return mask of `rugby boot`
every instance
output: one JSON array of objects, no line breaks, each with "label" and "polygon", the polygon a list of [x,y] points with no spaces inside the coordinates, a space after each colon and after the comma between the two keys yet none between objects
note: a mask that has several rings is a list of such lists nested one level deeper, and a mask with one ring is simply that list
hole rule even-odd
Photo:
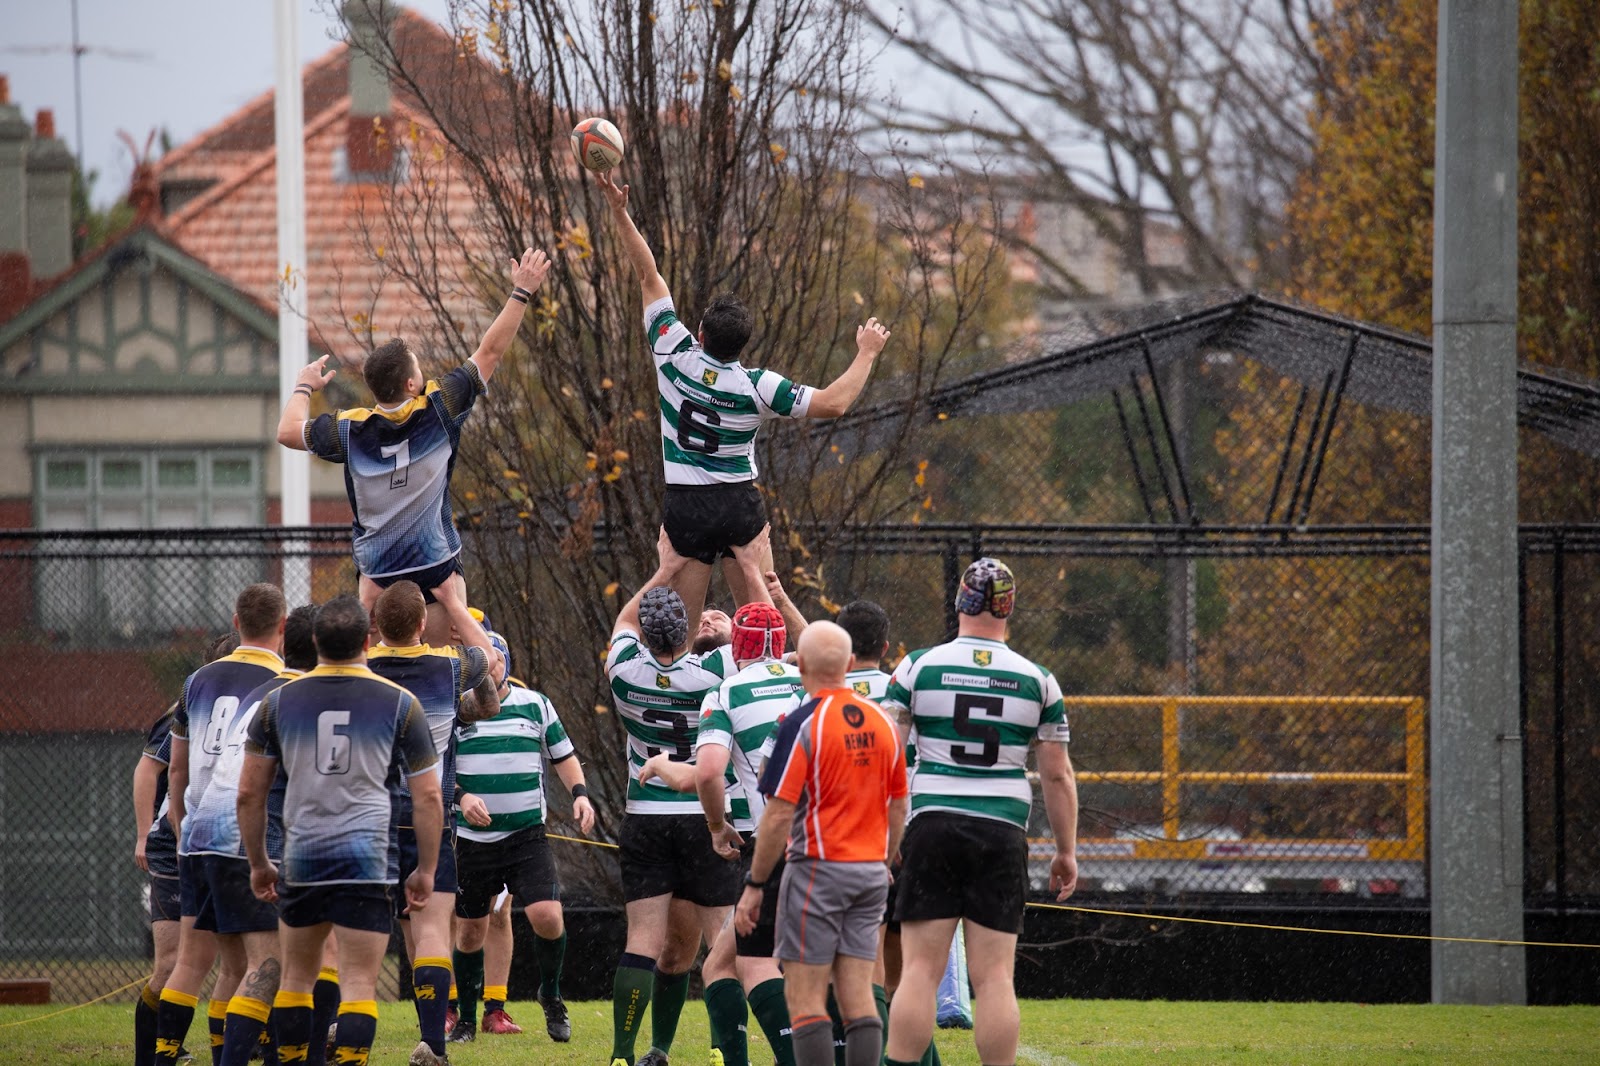
[{"label": "rugby boot", "polygon": [[547,1034],[552,1041],[563,1043],[571,1041],[571,1027],[568,1010],[564,1002],[559,996],[547,997],[540,995],[538,1001],[545,1015]]},{"label": "rugby boot", "polygon": [[522,1034],[522,1028],[514,1023],[505,1010],[501,1009],[485,1012],[482,1021],[482,1031],[487,1034],[508,1035]]}]

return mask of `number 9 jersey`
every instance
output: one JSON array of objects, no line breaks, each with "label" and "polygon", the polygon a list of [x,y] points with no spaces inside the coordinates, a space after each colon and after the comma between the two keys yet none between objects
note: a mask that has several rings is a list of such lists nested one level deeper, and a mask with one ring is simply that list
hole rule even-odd
[{"label": "number 9 jersey", "polygon": [[797,384],[772,371],[745,368],[737,361],[725,363],[708,355],[677,316],[670,296],[649,304],[643,317],[657,370],[665,482],[670,486],[737,483],[753,481],[757,474],[754,447],[757,430],[765,419],[776,417],[805,418],[814,390]]},{"label": "number 9 jersey", "polygon": [[658,781],[648,784],[638,781],[639,772],[647,758],[666,751],[674,762],[693,762],[703,699],[722,683],[726,657],[714,654],[703,657],[685,653],[664,666],[648,651],[635,630],[624,628],[614,634],[607,654],[606,671],[614,702],[628,737],[629,779],[626,806],[627,814],[698,814],[701,810],[697,793],[678,793]]},{"label": "number 9 jersey", "polygon": [[1031,741],[1067,743],[1069,731],[1059,685],[1051,672],[1013,651],[1004,642],[962,636],[948,643],[911,653],[899,663],[880,705],[894,713],[909,708],[916,736],[917,760],[911,782],[911,817],[930,810],[993,819],[1026,829],[1032,802],[1032,788],[1026,777],[1026,758]]}]

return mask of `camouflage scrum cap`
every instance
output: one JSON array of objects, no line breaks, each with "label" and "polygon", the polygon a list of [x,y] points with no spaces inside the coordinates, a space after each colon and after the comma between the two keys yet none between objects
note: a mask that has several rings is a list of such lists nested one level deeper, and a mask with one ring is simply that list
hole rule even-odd
[{"label": "camouflage scrum cap", "polygon": [[1013,612],[1015,601],[1015,578],[1008,566],[994,559],[985,556],[971,563],[963,575],[955,601],[957,612],[974,616],[985,613],[1004,620]]},{"label": "camouflage scrum cap", "polygon": [[647,590],[640,602],[639,609],[641,636],[646,646],[653,652],[660,654],[670,654],[683,645],[688,635],[688,618],[686,608],[680,596],[671,587],[661,586]]}]

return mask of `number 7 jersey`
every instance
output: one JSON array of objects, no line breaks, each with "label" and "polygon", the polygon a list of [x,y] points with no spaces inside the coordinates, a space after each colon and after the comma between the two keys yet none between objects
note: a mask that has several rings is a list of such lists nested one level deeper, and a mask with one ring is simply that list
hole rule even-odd
[{"label": "number 7 jersey", "polygon": [[648,784],[639,782],[639,772],[647,758],[666,751],[675,762],[693,762],[701,709],[706,694],[722,684],[725,658],[715,654],[701,657],[685,653],[664,666],[651,654],[634,630],[622,629],[614,634],[606,658],[606,671],[613,698],[628,738],[628,787],[626,807],[627,814],[693,814],[702,811],[697,794],[672,791],[658,780]]},{"label": "number 7 jersey", "polygon": [[911,653],[899,665],[880,704],[893,712],[909,707],[916,735],[917,761],[911,783],[911,815],[936,810],[997,820],[1026,829],[1033,793],[1026,776],[1026,758],[1031,741],[1067,743],[1069,734],[1061,692],[1054,675],[997,641],[963,636],[945,644]]},{"label": "number 7 jersey", "polygon": [[774,417],[805,418],[814,390],[794,383],[773,371],[745,368],[738,362],[722,362],[708,355],[677,316],[670,296],[649,304],[644,313],[647,335],[656,364],[665,480],[668,485],[708,485],[753,481],[757,473],[754,448],[757,431],[764,420]]}]

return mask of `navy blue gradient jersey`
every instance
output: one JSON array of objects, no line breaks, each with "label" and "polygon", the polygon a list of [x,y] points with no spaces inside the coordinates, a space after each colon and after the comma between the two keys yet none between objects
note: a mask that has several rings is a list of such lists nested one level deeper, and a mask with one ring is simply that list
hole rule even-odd
[{"label": "navy blue gradient jersey", "polygon": [[448,490],[461,430],[484,386],[476,365],[469,361],[435,381],[427,381],[423,394],[391,410],[380,407],[352,409],[322,415],[304,424],[303,440],[306,450],[322,459],[344,465],[346,489],[353,515],[354,556],[360,573],[369,577],[395,577],[436,566],[457,556],[462,548],[453,520]]},{"label": "navy blue gradient jersey", "polygon": [[437,758],[422,706],[412,694],[361,666],[320,666],[268,693],[249,725],[245,749],[248,755],[276,759],[286,779],[282,811],[284,836],[281,877],[295,887],[347,883],[392,883],[398,879],[398,850],[393,813],[394,799],[405,776],[433,771]]},{"label": "navy blue gradient jersey", "polygon": [[[446,808],[454,801],[455,783],[454,732],[460,698],[489,676],[488,657],[481,648],[466,646],[434,647],[426,644],[397,648],[379,644],[369,650],[368,665],[374,673],[407,689],[420,701],[425,711],[435,748],[439,755],[442,794]],[[411,825],[408,799],[403,806],[405,825]]]},{"label": "navy blue gradient jersey", "polygon": [[[245,744],[249,726],[267,695],[290,680],[302,676],[304,671],[286,669],[254,690],[245,698],[242,710],[235,716],[224,742],[223,751],[214,764],[211,779],[198,803],[188,814],[193,821],[189,834],[190,854],[211,854],[242,859],[246,857],[237,820],[237,793],[245,756]],[[275,863],[282,855],[282,808],[284,780],[281,768],[268,799],[267,852]]]},{"label": "navy blue gradient jersey", "polygon": [[210,781],[217,759],[222,755],[230,726],[252,691],[278,674],[283,668],[283,662],[275,652],[243,644],[231,654],[199,668],[186,679],[182,695],[174,712],[171,735],[173,739],[187,744],[188,782],[184,795],[185,816],[179,837],[179,854],[189,855],[194,813]]},{"label": "navy blue gradient jersey", "polygon": [[172,878],[178,877],[177,860],[177,840],[168,817],[168,768],[170,764],[171,738],[171,727],[177,704],[173,703],[149,729],[141,758],[148,758],[162,767],[157,778],[154,821],[146,833],[146,857],[149,873],[153,876]]}]

